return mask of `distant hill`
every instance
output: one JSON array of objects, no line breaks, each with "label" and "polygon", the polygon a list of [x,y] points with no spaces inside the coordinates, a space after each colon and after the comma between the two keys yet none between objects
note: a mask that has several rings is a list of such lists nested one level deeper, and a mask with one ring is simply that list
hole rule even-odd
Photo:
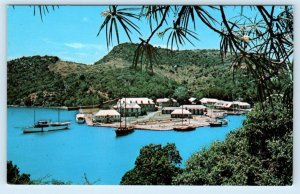
[{"label": "distant hill", "polygon": [[230,59],[226,59],[223,63],[219,55],[219,50],[195,50],[171,51],[167,49],[158,48],[159,57],[158,62],[154,68],[154,74],[152,75],[145,71],[136,70],[131,67],[135,49],[138,45],[129,43],[125,43],[114,47],[111,52],[98,61],[93,65],[88,65],[72,62],[63,61],[54,56],[40,56],[24,57],[14,60],[8,61],[8,76],[7,103],[10,105],[27,105],[54,106],[61,105],[70,106],[99,104],[107,100],[118,98],[125,96],[149,97],[154,98],[173,96],[175,90],[180,86],[186,87],[189,91],[189,95],[195,97],[214,97],[222,99],[228,99],[240,97],[250,101],[254,95],[253,84],[250,79],[242,72],[237,72],[235,85],[232,79],[232,74],[230,71]]}]

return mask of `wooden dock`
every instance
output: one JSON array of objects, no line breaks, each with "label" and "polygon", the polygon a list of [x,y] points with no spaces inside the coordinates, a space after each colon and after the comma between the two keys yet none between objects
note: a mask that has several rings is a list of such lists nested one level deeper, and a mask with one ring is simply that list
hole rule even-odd
[{"label": "wooden dock", "polygon": [[92,114],[85,114],[85,120],[87,125],[90,126],[94,126],[94,124],[92,118]]}]

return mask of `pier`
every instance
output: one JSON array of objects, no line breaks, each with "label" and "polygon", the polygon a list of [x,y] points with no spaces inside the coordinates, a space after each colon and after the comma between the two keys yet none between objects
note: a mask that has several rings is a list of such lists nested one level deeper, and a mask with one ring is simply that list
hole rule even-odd
[{"label": "pier", "polygon": [[[157,112],[153,112],[152,116],[147,115],[138,117],[139,118],[133,117],[127,117],[127,123],[128,125],[133,127],[137,130],[149,130],[162,131],[173,130],[174,127],[182,125],[182,119],[180,118],[170,118],[170,115],[166,114],[162,114],[160,113],[162,112],[158,111]],[[193,118],[189,119],[185,118],[183,122],[183,125],[193,125],[195,127],[200,127],[209,126],[209,122],[211,121],[211,115],[207,116],[203,115],[193,115]],[[86,123],[88,126],[101,127],[109,127],[116,128],[120,126],[120,122],[106,123],[94,123],[92,119],[92,114],[90,113],[82,113],[86,115],[85,116]],[[221,115],[221,112],[214,114],[216,116],[223,115],[224,110]],[[121,124],[124,125],[125,123],[124,117]]]}]

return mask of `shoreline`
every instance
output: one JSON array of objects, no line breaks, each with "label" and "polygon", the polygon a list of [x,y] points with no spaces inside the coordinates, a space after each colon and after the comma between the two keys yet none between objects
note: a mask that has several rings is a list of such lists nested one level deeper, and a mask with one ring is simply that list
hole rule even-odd
[{"label": "shoreline", "polygon": [[[171,131],[176,127],[181,126],[192,126],[196,128],[208,126],[212,119],[208,116],[200,115],[194,115],[192,119],[189,119],[185,118],[182,125],[182,119],[178,118],[158,119],[146,119],[148,120],[138,119],[132,122],[128,121],[127,120],[128,126],[132,126],[135,130],[141,130],[162,131]],[[91,114],[86,114],[85,117],[86,121],[86,125],[90,126],[91,127],[104,127],[117,128],[120,126],[120,122],[106,123],[93,123]],[[126,125],[124,119],[121,123],[122,126]],[[171,115],[164,115],[164,117],[169,116]]]},{"label": "shoreline", "polygon": [[[161,110],[154,112],[149,118],[149,114],[137,118],[133,117],[127,117],[127,125],[132,127],[136,130],[160,131],[170,131],[174,130],[174,128],[182,126],[191,126],[197,128],[209,126],[212,121],[214,117],[221,116],[225,114],[232,115],[237,115],[234,112],[222,110],[209,110],[206,115],[193,115],[193,118],[189,119],[185,117],[183,122],[181,118],[171,118],[170,114],[161,114]],[[84,125],[91,127],[102,127],[117,128],[120,126],[120,122],[106,123],[93,123],[93,113],[96,112],[100,108],[95,108],[93,109],[82,109],[79,112],[85,115],[85,121]],[[55,109],[68,110],[68,107],[63,106],[61,107],[44,107],[40,106],[36,107],[29,106],[7,105],[8,108],[38,108]],[[121,125],[126,125],[123,117]]]},{"label": "shoreline", "polygon": [[59,109],[68,110],[68,107],[66,106],[57,106],[53,107],[43,106],[28,106],[14,105],[7,105],[7,108],[39,108],[54,109]]},{"label": "shoreline", "polygon": [[[242,115],[233,111],[217,110],[209,110],[206,115],[193,115],[193,118],[189,119],[185,117],[183,122],[181,118],[171,118],[170,114],[161,114],[161,110],[154,112],[149,118],[149,114],[137,118],[133,117],[127,117],[127,126],[130,126],[137,130],[164,131],[170,131],[174,130],[174,128],[182,126],[191,126],[197,128],[209,126],[212,121],[213,121],[215,117],[227,115]],[[118,128],[120,125],[123,126],[125,125],[125,121],[123,118],[121,122],[105,123],[94,123],[92,119],[94,114],[91,112],[87,113],[82,112],[85,116],[86,123],[85,124],[92,127],[103,127]]]}]

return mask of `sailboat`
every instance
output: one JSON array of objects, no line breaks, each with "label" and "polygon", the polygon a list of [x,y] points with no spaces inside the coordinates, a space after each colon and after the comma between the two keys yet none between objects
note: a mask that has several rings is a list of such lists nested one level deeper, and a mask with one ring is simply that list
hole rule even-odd
[{"label": "sailboat", "polygon": [[212,127],[220,127],[224,124],[219,120],[215,118],[217,117],[214,117],[213,110],[212,108],[211,110],[211,122],[208,124]]},{"label": "sailboat", "polygon": [[183,104],[182,107],[182,125],[177,127],[174,127],[173,130],[182,132],[195,130],[197,128],[192,125],[188,125],[184,126],[183,123]]},{"label": "sailboat", "polygon": [[33,126],[28,127],[24,127],[23,129],[23,133],[30,133],[43,132],[47,132],[61,130],[69,129],[69,127],[71,123],[67,121],[61,122],[60,121],[60,113],[58,109],[58,121],[56,122],[51,122],[48,120],[40,120],[37,122],[35,122],[35,108],[34,110],[34,122]]},{"label": "sailboat", "polygon": [[[125,99],[124,113],[125,117],[125,124],[123,127],[121,123],[122,123],[122,117],[120,117],[120,125],[115,131],[117,137],[120,136],[128,135],[129,134],[134,132],[134,128],[130,126],[127,126],[126,119],[126,97]],[[121,112],[121,99],[120,101],[120,114]]]}]

